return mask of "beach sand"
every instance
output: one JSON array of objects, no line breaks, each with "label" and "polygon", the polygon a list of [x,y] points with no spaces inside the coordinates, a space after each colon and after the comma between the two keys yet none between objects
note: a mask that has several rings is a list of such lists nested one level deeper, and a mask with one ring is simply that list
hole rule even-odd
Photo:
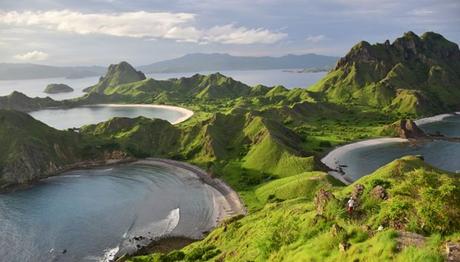
[{"label": "beach sand", "polygon": [[168,105],[163,105],[143,104],[95,104],[89,106],[96,106],[117,107],[134,107],[155,108],[172,110],[178,112],[182,114],[182,117],[171,123],[173,124],[177,124],[182,122],[188,119],[194,115],[194,112],[190,110],[180,107]]}]

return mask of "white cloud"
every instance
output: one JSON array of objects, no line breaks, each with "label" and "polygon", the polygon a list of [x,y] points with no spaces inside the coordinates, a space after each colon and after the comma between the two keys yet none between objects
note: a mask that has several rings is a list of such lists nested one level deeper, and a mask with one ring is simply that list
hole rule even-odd
[{"label": "white cloud", "polygon": [[326,37],[323,35],[318,35],[314,36],[308,36],[306,39],[307,42],[317,43],[325,39]]},{"label": "white cloud", "polygon": [[34,50],[23,54],[18,54],[13,57],[16,59],[26,61],[41,61],[45,60],[50,56],[46,53],[41,51]]},{"label": "white cloud", "polygon": [[279,41],[288,35],[284,33],[272,32],[263,28],[249,29],[245,27],[236,27],[230,23],[229,25],[219,26],[215,26],[208,30],[204,38],[208,41],[212,42],[216,42],[228,44],[251,44],[258,43],[269,44],[274,43]]},{"label": "white cloud", "polygon": [[408,12],[409,15],[420,16],[425,16],[430,15],[434,13],[432,10],[424,9],[415,9]]},{"label": "white cloud", "polygon": [[75,33],[84,35],[89,34],[100,34],[124,37],[159,39],[160,38],[188,42],[214,42],[228,44],[235,44],[274,43],[286,37],[286,33],[272,32],[266,29],[260,28],[253,29],[244,27],[238,27],[231,25],[215,26],[209,29],[201,29],[194,26],[196,15],[191,13],[149,12],[140,11],[136,12],[112,13],[96,13],[88,14],[67,10],[62,10],[58,11],[29,11],[19,12],[15,11],[7,12],[0,12],[0,23],[10,25],[21,26],[25,27],[34,26],[64,32]]}]

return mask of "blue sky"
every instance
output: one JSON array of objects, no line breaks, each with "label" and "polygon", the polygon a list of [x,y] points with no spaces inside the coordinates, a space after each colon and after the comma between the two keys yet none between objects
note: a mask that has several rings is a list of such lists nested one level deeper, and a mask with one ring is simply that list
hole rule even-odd
[{"label": "blue sky", "polygon": [[439,32],[452,41],[460,43],[460,0],[410,0],[406,1],[384,0],[376,1],[354,0],[325,0],[321,1],[279,0],[114,0],[1,0],[0,5],[0,62],[26,62],[61,65],[104,65],[124,60],[139,65],[176,57],[189,53],[203,52],[208,53],[215,52],[254,56],[265,55],[278,56],[290,53],[296,54],[313,53],[341,56],[354,44],[362,39],[373,43],[395,38],[410,30],[418,34],[428,31]]}]

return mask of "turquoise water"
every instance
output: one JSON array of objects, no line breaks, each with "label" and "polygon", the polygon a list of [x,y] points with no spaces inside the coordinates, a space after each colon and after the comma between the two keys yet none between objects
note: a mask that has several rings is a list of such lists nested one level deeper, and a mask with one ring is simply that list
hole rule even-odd
[{"label": "turquoise water", "polygon": [[62,176],[46,179],[29,188],[0,195],[0,261],[99,261],[111,250],[130,251],[135,244],[129,239],[141,235],[154,238],[164,235],[173,235],[193,237],[200,237],[202,232],[209,230],[214,218],[212,198],[208,188],[197,179],[186,174],[186,170],[136,164],[130,164],[106,168],[73,171],[66,173]]},{"label": "turquoise water", "polygon": [[29,114],[36,119],[52,127],[63,130],[68,128],[79,127],[90,124],[94,124],[108,120],[114,117],[127,117],[132,118],[142,116],[149,118],[157,118],[169,121],[169,122],[173,123],[185,116],[184,113],[172,109],[164,108],[159,108],[136,106],[112,106],[96,105],[94,106],[84,106],[67,109],[59,109],[57,108],[47,109],[31,112]]}]

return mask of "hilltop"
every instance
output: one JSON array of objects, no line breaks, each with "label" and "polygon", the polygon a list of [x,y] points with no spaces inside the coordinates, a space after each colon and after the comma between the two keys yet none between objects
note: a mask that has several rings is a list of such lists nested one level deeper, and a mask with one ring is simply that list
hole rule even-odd
[{"label": "hilltop", "polygon": [[64,103],[56,101],[48,97],[44,98],[31,98],[19,92],[15,91],[7,96],[0,97],[0,109],[6,109],[13,110],[22,111],[26,112],[35,110],[39,108],[50,107],[58,106],[64,104]]},{"label": "hilltop", "polygon": [[411,31],[391,43],[387,40],[384,44],[373,44],[363,41],[354,46],[345,57],[341,58],[334,69],[323,79],[312,88],[328,101],[342,103],[350,103],[375,107],[407,114],[424,115],[455,110],[460,106],[460,51],[457,44],[447,40],[441,35],[432,32],[428,32],[419,37]]},{"label": "hilltop", "polygon": [[104,93],[105,89],[111,87],[117,86],[122,84],[134,82],[139,81],[146,79],[145,75],[141,72],[136,70],[128,63],[123,61],[118,64],[114,64],[110,65],[105,76],[101,77],[96,85],[84,89],[85,92],[91,92]]}]

